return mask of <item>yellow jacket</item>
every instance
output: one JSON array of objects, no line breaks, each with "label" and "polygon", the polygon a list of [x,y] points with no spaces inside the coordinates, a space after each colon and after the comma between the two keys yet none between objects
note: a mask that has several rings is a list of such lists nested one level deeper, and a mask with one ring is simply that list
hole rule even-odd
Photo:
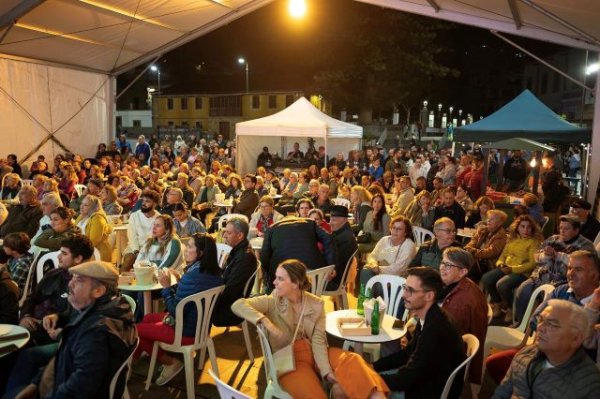
[{"label": "yellow jacket", "polygon": [[[99,250],[101,256],[101,260],[104,261],[111,262],[112,258],[112,249],[109,243],[109,236],[112,231],[112,227],[108,223],[106,216],[102,213],[96,212],[90,216],[83,233],[89,238],[95,248]],[[80,214],[76,221],[76,225],[81,221],[82,217]]]},{"label": "yellow jacket", "polygon": [[536,264],[534,257],[541,243],[539,240],[532,238],[516,238],[508,241],[496,263],[497,266],[504,264],[512,268],[512,273],[519,274],[528,274],[535,268]]}]

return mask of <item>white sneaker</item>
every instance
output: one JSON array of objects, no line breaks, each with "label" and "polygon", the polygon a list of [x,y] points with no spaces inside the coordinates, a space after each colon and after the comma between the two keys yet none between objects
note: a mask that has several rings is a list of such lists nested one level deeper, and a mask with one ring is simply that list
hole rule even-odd
[{"label": "white sneaker", "polygon": [[155,382],[157,386],[163,386],[178,374],[184,367],[184,363],[174,358],[172,365],[163,365],[160,373],[158,377]]}]

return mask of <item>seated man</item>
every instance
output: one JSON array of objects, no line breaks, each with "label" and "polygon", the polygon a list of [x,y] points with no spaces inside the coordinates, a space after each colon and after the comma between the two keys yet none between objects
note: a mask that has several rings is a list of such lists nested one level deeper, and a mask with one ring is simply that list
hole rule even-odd
[{"label": "seated man", "polygon": [[70,312],[46,316],[42,323],[51,335],[61,334],[61,343],[55,356],[48,364],[40,375],[19,394],[23,398],[31,398],[38,395],[43,398],[66,398],[70,397],[93,398],[109,398],[109,388],[113,375],[130,354],[137,339],[137,333],[131,308],[125,298],[117,295],[118,272],[110,263],[98,261],[91,261],[72,267],[69,271],[73,276],[69,284],[68,302],[72,308]]},{"label": "seated man", "polygon": [[516,291],[516,303],[515,320],[521,320],[533,291],[538,287],[544,284],[551,284],[555,286],[563,284],[567,281],[567,266],[569,262],[569,257],[572,252],[579,250],[596,251],[592,242],[580,234],[581,225],[579,219],[573,216],[564,215],[560,217],[559,233],[550,237],[543,242],[540,250],[536,253],[535,258],[537,265],[528,279],[523,282]]},{"label": "seated man", "polygon": [[336,290],[342,282],[341,280],[348,262],[358,247],[356,239],[348,221],[348,208],[340,205],[334,205],[331,209],[330,223],[332,231],[332,243],[335,249],[336,258],[335,263],[335,272],[327,286],[327,290]]},{"label": "seated man", "polygon": [[173,217],[174,208],[179,202],[184,202],[183,197],[183,191],[177,187],[173,186],[165,190],[163,201],[162,200],[163,205],[160,209],[160,214],[166,214]]},{"label": "seated man", "polygon": [[460,204],[455,200],[456,192],[456,187],[450,186],[444,189],[441,195],[441,204],[435,208],[435,213],[434,220],[437,220],[442,217],[447,217],[453,220],[456,228],[464,228],[466,215],[464,210]]},{"label": "seated man", "polygon": [[150,236],[154,222],[159,214],[156,209],[160,202],[160,194],[156,191],[150,189],[142,193],[142,204],[140,210],[130,213],[129,222],[127,229],[128,244],[123,253],[123,257],[121,267],[122,271],[128,271],[132,268],[141,248],[145,245],[147,240]]},{"label": "seated man", "polygon": [[[454,370],[465,358],[464,344],[460,333],[453,323],[437,304],[437,301],[442,299],[443,284],[439,272],[427,267],[416,267],[409,270],[404,290],[402,295],[407,309],[411,311],[413,316],[418,318],[418,323],[414,335],[405,348],[374,363],[375,370],[380,372],[388,387],[395,392],[403,392],[407,398],[439,398],[445,385],[447,379]],[[460,396],[463,383],[462,373],[455,378],[449,397],[455,398]]]},{"label": "seated man", "polygon": [[475,233],[465,248],[475,259],[474,268],[470,271],[470,276],[473,280],[478,282],[483,274],[495,267],[497,259],[501,254],[507,242],[507,235],[503,225],[508,217],[503,211],[497,210],[490,210],[486,213],[488,218],[485,225],[477,229]]},{"label": "seated man", "polygon": [[39,221],[43,215],[37,196],[37,190],[32,186],[23,186],[19,191],[18,196],[19,200],[19,204],[12,206],[5,221],[0,227],[0,237],[5,237],[7,234],[15,232],[25,232],[30,238],[35,235],[39,225]]},{"label": "seated man", "polygon": [[581,224],[581,230],[580,228],[581,235],[593,242],[600,231],[600,223],[595,216],[591,214],[591,210],[592,206],[589,202],[582,199],[577,199],[571,203],[571,213],[578,218]]},{"label": "seated man", "polygon": [[298,142],[297,142],[293,144],[293,150],[288,153],[287,156],[286,160],[290,162],[302,163],[300,162],[302,162],[304,158],[304,154],[300,150],[300,146]]},{"label": "seated man", "polygon": [[212,316],[212,323],[216,326],[222,327],[239,325],[243,320],[236,316],[231,310],[231,305],[237,300],[250,294],[243,291],[248,280],[257,269],[257,260],[247,238],[249,227],[248,223],[241,217],[232,217],[227,223],[223,233],[223,237],[226,244],[232,247],[224,267],[222,277],[225,284],[225,289],[219,297],[218,302]]},{"label": "seated man", "polygon": [[244,189],[239,198],[240,199],[234,200],[234,206],[231,213],[237,213],[242,214],[246,216],[250,219],[259,202],[259,198],[257,193],[255,189],[256,183],[256,176],[251,174],[245,174],[243,181]]},{"label": "seated man", "polygon": [[328,217],[334,204],[329,198],[329,185],[325,184],[320,184],[318,187],[318,191],[316,196],[311,199],[315,207],[319,209],[323,212],[326,217]]},{"label": "seated man", "polygon": [[453,221],[446,217],[435,220],[433,232],[435,236],[433,240],[424,242],[420,247],[416,255],[411,262],[409,267],[422,266],[428,266],[439,270],[440,263],[442,259],[442,253],[445,248],[451,246],[461,247],[461,244],[455,241],[456,231],[455,225]]},{"label": "seated man", "polygon": [[493,399],[526,398],[593,398],[600,392],[600,372],[593,361],[586,354],[582,345],[589,333],[590,325],[584,309],[570,302],[557,299],[552,299],[538,317],[538,327],[534,345],[526,346],[518,352],[513,360],[506,376],[494,393]]},{"label": "seated man", "polygon": [[[444,250],[440,270],[441,278],[445,285],[445,296],[441,303],[441,307],[455,320],[461,334],[474,334],[481,343],[485,342],[488,322],[488,307],[486,298],[482,291],[468,276],[470,270],[474,264],[474,260],[470,253],[458,247],[449,247]],[[469,381],[475,384],[481,384],[483,357],[483,345],[474,358],[469,369]]]}]

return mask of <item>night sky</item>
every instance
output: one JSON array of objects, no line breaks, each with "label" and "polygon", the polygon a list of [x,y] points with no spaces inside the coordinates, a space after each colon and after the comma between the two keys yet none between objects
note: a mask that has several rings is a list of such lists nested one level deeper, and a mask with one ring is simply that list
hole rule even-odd
[{"label": "night sky", "polygon": [[[342,53],[336,43],[347,30],[351,20],[383,12],[395,13],[399,11],[385,9],[349,0],[307,0],[308,12],[304,19],[295,21],[287,13],[287,1],[277,1],[185,45],[165,55],[160,61],[163,94],[220,93],[244,92],[245,88],[245,74],[243,66],[238,64],[237,59],[242,55],[250,63],[250,91],[301,90],[308,92],[314,88],[314,75],[328,67],[322,62],[333,48]],[[432,81],[427,96],[431,103],[454,103],[456,108],[463,108],[477,115],[489,113],[521,91],[523,86],[519,80],[523,65],[531,60],[485,30],[445,22],[448,29],[437,41],[445,49],[443,62],[459,71],[461,75]],[[536,41],[511,37],[515,41],[541,56],[557,51],[562,47]],[[411,14],[408,18],[420,18],[427,23],[436,21]],[[120,78],[120,84],[130,79],[130,73]],[[150,73],[146,80],[150,85],[156,77]],[[413,100],[419,104],[423,98]]]}]

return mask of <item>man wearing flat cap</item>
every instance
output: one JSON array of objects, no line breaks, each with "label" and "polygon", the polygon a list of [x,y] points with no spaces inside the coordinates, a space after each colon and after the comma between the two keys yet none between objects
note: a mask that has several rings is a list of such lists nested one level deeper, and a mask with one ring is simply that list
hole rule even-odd
[{"label": "man wearing flat cap", "polygon": [[581,225],[580,234],[594,243],[596,237],[600,231],[600,222],[591,214],[591,210],[592,206],[589,202],[583,199],[575,199],[571,204],[571,214],[575,215],[580,221]]},{"label": "man wearing flat cap", "polygon": [[335,290],[340,285],[347,263],[350,258],[358,248],[356,239],[348,221],[349,211],[347,207],[340,205],[333,205],[331,209],[330,223],[332,230],[332,243],[335,248],[336,257],[335,264],[335,275],[328,285],[326,290]]},{"label": "man wearing flat cap", "polygon": [[[93,398],[109,398],[109,388],[112,377],[130,354],[137,340],[137,333],[131,308],[125,298],[117,294],[118,272],[111,263],[99,261],[89,261],[70,268],[69,273],[73,274],[69,286],[68,300],[71,307],[66,313],[46,316],[43,320],[43,325],[51,335],[60,335],[61,343],[55,356],[48,364],[41,375],[36,378],[21,394],[24,398],[33,397],[37,394],[42,398],[65,398],[70,397]],[[122,397],[122,387],[115,397]]]}]

